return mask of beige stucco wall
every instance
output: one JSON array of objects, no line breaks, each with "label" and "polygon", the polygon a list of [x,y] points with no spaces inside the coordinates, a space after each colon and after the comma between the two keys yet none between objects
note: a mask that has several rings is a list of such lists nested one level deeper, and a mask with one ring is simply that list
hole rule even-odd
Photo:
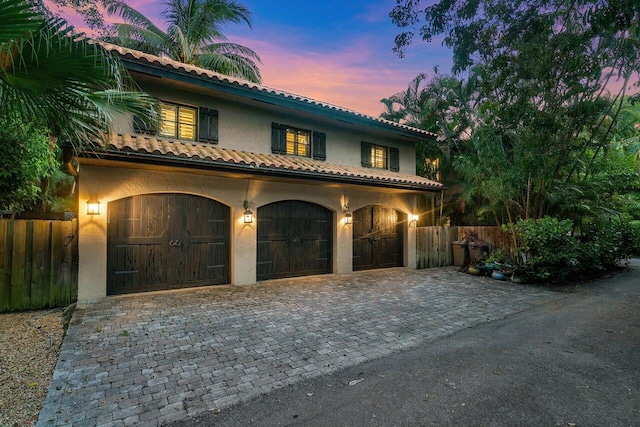
[{"label": "beige stucco wall", "polygon": [[[348,202],[351,212],[366,205],[384,205],[393,207],[407,214],[415,213],[415,195],[404,192],[359,186],[325,185],[319,183],[296,181],[268,181],[253,179],[223,177],[185,169],[167,168],[133,168],[128,165],[110,164],[84,160],[80,168],[79,191],[79,250],[78,301],[83,304],[99,300],[106,295],[108,202],[134,195],[167,192],[186,193],[211,198],[230,206],[232,219],[231,230],[231,283],[237,285],[256,283],[256,221],[252,224],[244,224],[242,220],[244,199],[249,200],[254,214],[259,207],[275,201],[286,200],[303,200],[321,205],[334,212],[333,237],[333,272],[342,274],[352,272],[352,227],[344,224],[343,203]],[[416,267],[415,248],[415,229],[404,223],[404,265],[412,268]],[[86,201],[94,193],[101,202],[101,214],[96,216],[86,215]]]},{"label": "beige stucco wall", "polygon": [[[143,79],[139,81],[141,88],[160,100],[182,104],[194,107],[205,107],[217,110],[219,114],[219,146],[221,147],[260,153],[271,153],[271,124],[275,122],[306,130],[323,132],[327,135],[326,146],[326,163],[361,167],[361,152],[360,147],[362,141],[384,146],[398,148],[400,155],[400,174],[415,174],[415,145],[402,141],[392,135],[384,137],[382,132],[367,132],[334,122],[315,120],[302,115],[278,112],[264,104],[254,103],[250,105],[227,100],[218,97],[215,92],[200,88],[196,90],[190,86],[172,87],[169,82],[163,80],[164,85],[151,84]],[[120,133],[132,133],[132,116],[126,116],[117,122],[115,132]]]}]

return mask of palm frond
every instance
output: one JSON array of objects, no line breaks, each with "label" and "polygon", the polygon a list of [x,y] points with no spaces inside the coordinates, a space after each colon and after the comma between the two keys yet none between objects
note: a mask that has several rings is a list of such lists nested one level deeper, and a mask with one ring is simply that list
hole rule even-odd
[{"label": "palm frond", "polygon": [[103,4],[107,13],[111,15],[116,15],[125,20],[125,22],[157,33],[162,32],[153,22],[144,15],[124,2],[117,0],[103,0]]},{"label": "palm frond", "polygon": [[201,67],[230,76],[244,79],[256,83],[261,83],[262,79],[259,69],[255,63],[246,57],[229,53],[223,54],[212,52],[208,52],[200,55],[199,59],[199,63]]},{"label": "palm frond", "polygon": [[137,111],[144,117],[156,114],[150,107],[154,101],[147,95],[137,91],[118,59],[105,52],[102,47],[75,33],[63,19],[47,18],[39,14],[40,27],[17,42],[3,44],[3,51],[11,54],[3,64],[0,74],[0,115],[18,114],[25,122],[36,121],[43,123],[62,141],[68,140],[77,148],[110,130],[110,125],[115,115],[124,111]]},{"label": "palm frond", "polygon": [[38,30],[44,18],[34,10],[31,4],[23,0],[4,0],[0,2],[0,15],[2,18],[2,25],[0,25],[0,42],[4,51],[6,43],[11,43],[31,32]]}]

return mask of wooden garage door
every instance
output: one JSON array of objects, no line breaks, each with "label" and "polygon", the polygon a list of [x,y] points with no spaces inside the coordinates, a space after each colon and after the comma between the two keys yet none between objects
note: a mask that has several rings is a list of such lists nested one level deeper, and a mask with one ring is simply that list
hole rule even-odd
[{"label": "wooden garage door", "polygon": [[259,207],[257,214],[257,280],[327,273],[331,272],[332,266],[331,261],[332,235],[331,231],[332,215],[331,211],[311,203],[299,201],[282,201]]},{"label": "wooden garage door", "polygon": [[400,266],[403,266],[403,243],[402,222],[406,220],[404,214],[394,209],[381,206],[369,206],[356,210],[353,214],[353,271]]},{"label": "wooden garage door", "polygon": [[229,208],[219,202],[196,196],[180,194],[151,194],[130,197],[108,203],[108,255],[107,259],[108,293],[115,294],[229,283]]}]

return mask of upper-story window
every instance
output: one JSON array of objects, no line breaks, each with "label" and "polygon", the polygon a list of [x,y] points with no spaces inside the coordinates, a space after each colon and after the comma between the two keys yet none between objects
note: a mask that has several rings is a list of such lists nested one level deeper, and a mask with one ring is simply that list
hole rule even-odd
[{"label": "upper-story window", "polygon": [[196,108],[162,102],[161,107],[159,136],[189,140],[196,140],[197,132],[197,110]]},{"label": "upper-story window", "polygon": [[305,130],[282,124],[272,123],[272,153],[291,155],[306,157],[312,157],[318,160],[326,160],[326,134],[321,132]]},{"label": "upper-story window", "polygon": [[198,108],[177,104],[165,102],[160,102],[160,117],[157,125],[144,122],[134,115],[134,122],[133,126],[136,133],[141,133],[185,140],[200,141],[210,143],[218,143],[218,111],[202,107]]},{"label": "upper-story window", "polygon": [[399,171],[399,150],[394,147],[388,147],[365,142],[361,142],[361,163],[363,167],[366,167],[382,169],[388,169],[392,171]]},{"label": "upper-story window", "polygon": [[310,157],[311,135],[311,131],[292,128],[286,128],[286,154],[306,157]]}]

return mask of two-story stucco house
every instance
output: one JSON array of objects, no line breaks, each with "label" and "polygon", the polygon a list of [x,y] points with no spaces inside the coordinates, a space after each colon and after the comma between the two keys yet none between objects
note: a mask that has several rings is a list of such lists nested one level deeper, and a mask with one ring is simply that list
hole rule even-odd
[{"label": "two-story stucco house", "polygon": [[[217,284],[250,284],[267,279],[331,273],[396,266],[415,268],[415,232],[412,227],[416,213],[416,195],[444,189],[441,184],[415,175],[415,142],[435,138],[434,134],[158,57],[106,44],[111,53],[118,55],[141,88],[161,102],[161,123],[151,126],[131,116],[122,118],[105,149],[79,155],[79,303],[86,303],[114,294]],[[85,201],[100,201],[99,213],[89,213]]]}]

